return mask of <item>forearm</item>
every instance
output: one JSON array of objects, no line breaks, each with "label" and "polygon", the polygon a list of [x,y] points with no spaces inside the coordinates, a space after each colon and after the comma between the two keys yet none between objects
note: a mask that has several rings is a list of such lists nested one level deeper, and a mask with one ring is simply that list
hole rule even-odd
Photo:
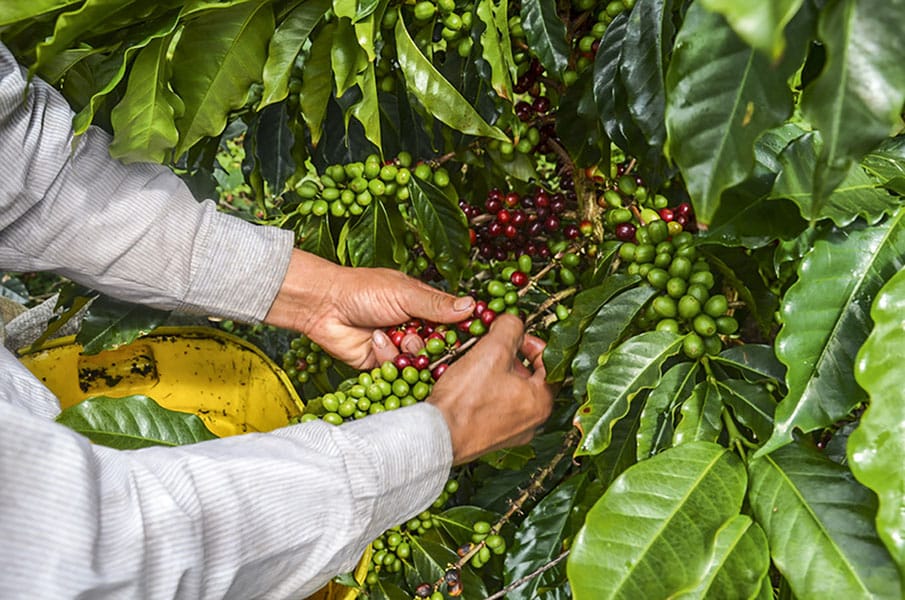
[{"label": "forearm", "polygon": [[32,81],[23,100],[24,78],[9,53],[0,45],[0,268],[14,270],[51,270],[114,296],[163,308],[209,312],[245,320],[260,320],[265,316],[285,274],[292,242],[292,233],[275,228],[258,227],[217,212],[213,202],[197,203],[183,182],[168,169],[154,164],[125,166],[108,156],[109,137],[94,127],[73,144],[70,126],[72,114],[64,100],[42,81]]},{"label": "forearm", "polygon": [[0,555],[6,575],[0,579],[0,597],[66,597],[103,595],[114,590],[117,597],[170,598],[306,597],[337,573],[352,568],[368,542],[387,529],[421,511],[441,492],[451,461],[448,435],[440,415],[428,404],[402,409],[340,427],[313,422],[266,434],[245,435],[176,448],[155,448],[123,453],[97,447],[60,426],[29,415],[7,403],[0,403],[0,470],[5,484],[0,489]]}]

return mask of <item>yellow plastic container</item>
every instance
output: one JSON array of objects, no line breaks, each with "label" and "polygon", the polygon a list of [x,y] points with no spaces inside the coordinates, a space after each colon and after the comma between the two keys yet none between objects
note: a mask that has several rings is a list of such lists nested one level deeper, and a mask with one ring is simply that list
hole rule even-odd
[{"label": "yellow plastic container", "polygon": [[305,407],[285,373],[256,347],[237,337],[212,328],[194,327],[172,327],[158,329],[130,344],[94,355],[84,355],[73,337],[57,339],[22,356],[20,360],[60,398],[62,407],[66,408],[92,396],[124,397],[137,394],[147,395],[164,407],[172,410],[195,413],[215,435],[222,437],[248,432],[266,432],[286,425],[291,418],[299,416]]},{"label": "yellow plastic container", "polygon": [[[301,415],[304,405],[284,371],[255,346],[238,337],[213,328],[195,327],[163,327],[125,346],[93,355],[83,355],[73,336],[53,340],[22,355],[19,360],[59,398],[64,409],[92,396],[125,397],[138,394],[147,395],[165,408],[196,414],[215,435],[222,437],[249,432],[265,432],[287,425],[290,419]],[[358,595],[356,590],[332,582],[311,596],[311,600],[352,600]],[[364,581],[371,552],[366,552],[355,573],[356,580]]]}]

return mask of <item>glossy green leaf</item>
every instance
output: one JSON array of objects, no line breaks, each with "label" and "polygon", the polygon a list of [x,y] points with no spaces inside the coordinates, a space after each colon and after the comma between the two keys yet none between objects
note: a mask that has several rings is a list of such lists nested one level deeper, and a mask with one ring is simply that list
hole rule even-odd
[{"label": "glossy green leaf", "polygon": [[702,598],[754,598],[758,590],[769,589],[768,600],[773,598],[768,572],[770,565],[769,550],[766,537],[761,527],[748,516],[741,514],[730,519],[717,532],[711,548],[712,553],[699,579],[691,589],[683,590],[674,596],[678,599],[687,600]]},{"label": "glossy green leaf", "polygon": [[[353,18],[353,25],[358,43],[364,52],[368,62],[373,64],[377,57],[377,49],[375,45],[379,31],[379,22],[375,22],[375,15],[372,13],[359,19]],[[378,0],[375,4],[372,10],[376,10],[377,4],[382,1],[385,4],[389,0]],[[364,4],[360,4],[359,9],[366,8]]]},{"label": "glossy green leaf", "polygon": [[639,0],[629,14],[628,24],[622,46],[622,58],[619,65],[619,72],[626,89],[629,111],[650,145],[660,149],[667,138],[664,117],[666,100],[665,87],[666,56],[671,46],[675,30],[672,20],[671,3],[663,0]]},{"label": "glossy green leaf", "polygon": [[327,216],[319,217],[312,216],[308,218],[304,224],[300,229],[298,235],[298,247],[303,250],[307,251],[332,261],[336,261],[336,252],[334,243]]},{"label": "glossy green leaf", "polygon": [[351,114],[363,125],[365,137],[378,148],[382,148],[380,114],[377,90],[377,78],[373,62],[368,64],[363,73],[358,79],[358,85],[361,92],[361,99],[351,108]]},{"label": "glossy green leaf", "polygon": [[467,263],[470,246],[467,220],[458,205],[432,183],[413,177],[409,186],[413,213],[419,224],[420,239],[426,254],[435,264],[438,270],[455,289],[458,284],[462,271]]},{"label": "glossy green leaf", "polygon": [[708,225],[717,211],[722,191],[746,179],[754,165],[754,142],[761,133],[779,124],[792,112],[792,94],[785,82],[797,65],[771,65],[769,59],[747,45],[732,30],[721,16],[709,12],[698,4],[692,4],[677,36],[674,52],[667,74],[666,124],[668,133],[668,152],[681,169],[695,207],[695,214],[701,224]]},{"label": "glossy green leaf", "polygon": [[397,585],[391,582],[380,579],[375,589],[369,590],[370,596],[374,600],[410,600],[411,596],[408,592],[404,591]]},{"label": "glossy green leaf", "polygon": [[[458,558],[454,550],[439,543],[422,539],[414,536],[410,541],[414,569],[417,575],[418,582],[431,582],[440,580],[449,565],[455,563]],[[487,595],[483,580],[467,567],[461,570],[462,594],[458,597],[464,600],[478,600],[486,598]]]},{"label": "glossy green leaf", "polygon": [[800,216],[797,206],[789,200],[772,198],[770,194],[776,178],[782,167],[778,157],[789,143],[806,132],[799,126],[788,123],[780,127],[768,131],[756,140],[754,149],[755,165],[750,177],[739,184],[726,189],[722,195],[720,205],[708,230],[702,233],[699,238],[704,243],[715,243],[727,246],[743,246],[749,249],[759,248],[780,239],[789,239],[798,235],[807,224]]},{"label": "glossy green leaf", "polygon": [[163,163],[178,141],[178,132],[173,121],[182,113],[184,107],[181,99],[168,88],[166,54],[171,39],[167,37],[153,41],[138,54],[132,66],[125,94],[118,104],[112,109],[110,119],[115,134],[109,148],[111,156],[125,162],[149,161]]},{"label": "glossy green leaf", "polygon": [[569,87],[561,100],[557,113],[556,132],[575,164],[580,167],[587,167],[601,163],[610,145],[600,129],[597,107],[594,99],[593,82],[590,78],[580,78],[577,82]]},{"label": "glossy green leaf", "polygon": [[702,0],[702,5],[709,10],[721,14],[746,43],[769,56],[773,60],[778,60],[784,51],[786,43],[784,33],[785,27],[801,7],[803,0],[763,0],[756,2],[736,2],[732,0]]},{"label": "glossy green leaf", "polygon": [[791,445],[749,463],[749,499],[755,518],[766,533],[774,563],[789,583],[796,597],[805,598],[828,596],[843,598],[901,598],[902,591],[894,563],[877,535],[874,523],[877,504],[875,495],[857,482],[847,468],[830,461],[815,452]]},{"label": "glossy green leaf", "polygon": [[870,331],[869,308],[874,296],[889,277],[902,268],[905,255],[905,211],[900,210],[894,217],[879,225],[850,233],[838,241],[818,240],[799,268],[799,279],[787,292],[781,307],[783,326],[776,338],[776,355],[787,367],[788,394],[776,408],[774,433],[761,451],[761,455],[789,442],[795,428],[806,432],[829,425],[847,415],[865,396],[856,383],[853,372],[855,355]]},{"label": "glossy green leaf", "polygon": [[348,251],[349,263],[354,267],[396,267],[393,253],[394,241],[394,233],[391,229],[386,209],[383,203],[375,200],[370,203],[356,222],[350,227],[346,241]]},{"label": "glossy green leaf", "polygon": [[475,506],[469,505],[460,505],[445,510],[435,515],[438,525],[453,542],[456,548],[460,547],[466,543],[472,542],[473,526],[476,521],[482,520],[489,523],[494,523],[501,517],[498,513]]},{"label": "glossy green leaf", "polygon": [[[505,555],[504,574],[504,584],[508,585],[555,559],[563,551],[563,541],[574,533],[571,526],[573,512],[580,497],[581,488],[586,484],[587,479],[585,475],[581,474],[567,480],[548,493],[527,515],[516,530],[512,546]],[[555,573],[550,573],[540,577],[535,577],[507,594],[507,600],[529,600],[535,597],[537,590]]]},{"label": "glossy green leaf", "polygon": [[865,170],[880,181],[882,185],[900,195],[905,195],[905,134],[884,141],[878,148],[865,156],[861,163]]},{"label": "glossy green leaf", "polygon": [[682,403],[679,413],[679,419],[675,427],[673,439],[673,447],[693,441],[705,441],[716,442],[723,427],[721,420],[722,400],[719,387],[709,381],[705,380],[697,384],[693,389],[689,397]]},{"label": "glossy green leaf", "polygon": [[578,402],[582,401],[586,393],[587,380],[598,363],[598,358],[620,340],[632,323],[638,313],[657,291],[649,285],[642,285],[622,292],[608,300],[598,311],[581,335],[581,339],[571,365],[573,395]]},{"label": "glossy green leaf", "polygon": [[690,395],[696,384],[700,368],[700,362],[679,362],[667,370],[656,387],[648,395],[641,414],[637,436],[637,459],[641,461],[671,446],[675,429],[674,416],[675,411]]},{"label": "glossy green leaf", "polygon": [[86,90],[88,96],[86,102],[79,102],[82,106],[73,119],[73,132],[77,135],[83,134],[93,122],[96,112],[102,104],[105,98],[119,86],[123,79],[127,70],[128,56],[139,50],[141,47],[129,47],[105,56],[96,56],[95,66],[91,70],[95,79],[90,90]]},{"label": "glossy green leaf", "polygon": [[292,148],[295,143],[294,137],[289,127],[287,110],[285,104],[275,106],[269,106],[259,112],[254,133],[254,154],[260,169],[262,177],[266,180],[270,187],[271,192],[278,195],[283,193],[287,179],[295,172],[296,166],[292,156]]},{"label": "glossy green leaf", "polygon": [[[718,533],[739,514],[746,487],[746,474],[740,460],[721,446],[706,442],[693,442],[665,451],[630,468],[618,478],[588,514],[584,526],[576,537],[568,562],[568,574],[575,600],[604,600],[612,598],[665,598],[698,584],[707,574],[716,547],[728,546]],[[739,570],[731,574],[739,588],[750,584],[743,575],[751,572],[743,565],[752,562],[753,556],[731,561]]]},{"label": "glossy green leaf", "polygon": [[305,62],[300,98],[301,113],[309,129],[311,136],[311,144],[316,148],[323,134],[323,126],[326,116],[328,103],[333,88],[331,83],[325,85],[325,81],[332,81],[331,58],[332,39],[336,28],[335,22],[331,22],[324,25],[314,37],[309,55]]},{"label": "glossy green leaf", "polygon": [[529,46],[547,71],[561,78],[563,73],[568,66],[570,49],[566,39],[566,25],[557,13],[557,3],[553,0],[522,0],[521,5],[521,23],[525,33],[525,37]]},{"label": "glossy green leaf", "polygon": [[64,76],[76,65],[87,58],[94,56],[111,52],[114,48],[101,46],[102,47],[92,48],[84,47],[67,49],[55,56],[42,66],[36,71],[37,75],[46,81],[52,84],[58,84],[62,81]]},{"label": "glossy green leaf", "polygon": [[575,455],[598,454],[609,445],[613,424],[626,415],[632,400],[642,390],[655,387],[660,381],[662,364],[681,350],[683,337],[667,332],[651,331],[633,337],[601,357],[601,363],[593,372],[588,381],[588,401],[577,410],[574,423],[582,431],[582,437]]},{"label": "glossy green leaf", "polygon": [[905,0],[837,0],[826,5],[819,15],[818,35],[826,50],[826,62],[820,76],[804,89],[800,102],[802,113],[820,132],[824,143],[814,170],[813,194],[818,208],[836,184],[842,180],[851,164],[901,127],[901,112],[905,97],[905,63],[900,59],[905,53],[905,39],[901,34],[905,21]]},{"label": "glossy green leaf", "polygon": [[76,342],[82,346],[82,353],[89,355],[96,354],[102,351],[114,349],[131,342],[162,324],[169,314],[168,312],[137,305],[102,296],[92,303],[76,337]]},{"label": "glossy green leaf", "polygon": [[630,406],[629,413],[622,419],[615,423],[612,429],[610,444],[605,450],[592,458],[592,467],[596,475],[595,482],[605,489],[623,472],[638,461],[637,456],[639,429],[642,412],[642,405],[646,406],[646,402],[633,402]]},{"label": "glossy green leaf", "polygon": [[366,53],[359,44],[355,30],[349,18],[342,18],[337,21],[337,25],[333,37],[333,43],[331,51],[331,62],[335,85],[335,92],[337,99],[347,92],[358,80],[359,76],[369,64]]},{"label": "glossy green leaf", "polygon": [[317,24],[321,21],[325,12],[331,5],[330,0],[306,0],[292,10],[278,26],[270,39],[266,61],[263,68],[263,80],[264,88],[261,100],[257,108],[259,110],[271,104],[284,100],[289,95],[289,84],[296,58]]},{"label": "glossy green leaf", "polygon": [[[510,67],[513,63],[509,43],[509,32],[508,23],[505,18],[499,19],[499,12],[505,14],[508,4],[507,0],[503,0],[498,4],[496,0],[479,0],[475,5],[475,14],[485,26],[480,35],[480,40],[482,51],[481,57],[489,64],[491,71],[491,85],[499,96],[508,100],[512,99],[512,78]],[[498,25],[502,22],[506,30],[501,31]]]},{"label": "glossy green leaf", "polygon": [[0,3],[0,27],[2,27],[25,20],[32,19],[79,4],[82,0],[36,0],[27,2],[6,2]]},{"label": "glossy green leaf", "polygon": [[790,199],[798,205],[802,217],[811,221],[828,218],[841,227],[849,224],[860,216],[870,223],[874,223],[900,205],[899,199],[878,188],[859,165],[851,164],[838,186],[819,202],[812,194],[812,177],[822,144],[818,133],[809,133],[793,141],[781,155],[782,170],[775,182],[771,197]]},{"label": "glossy green leaf", "polygon": [[120,398],[100,396],[89,398],[64,410],[57,416],[56,421],[85,436],[94,443],[122,450],[128,450],[154,446],[177,446],[213,439],[217,437],[206,428],[203,422],[197,415],[165,409],[152,399],[141,394]]},{"label": "glossy green leaf", "polygon": [[609,139],[620,148],[628,152],[647,144],[643,134],[629,112],[627,106],[627,94],[619,73],[619,66],[623,60],[622,49],[627,32],[628,20],[628,13],[624,11],[616,16],[607,28],[595,58],[593,73],[593,91],[600,121]]},{"label": "glossy green leaf", "polygon": [[847,453],[852,472],[858,480],[873,490],[880,497],[876,524],[880,537],[898,565],[901,579],[905,589],[905,538],[901,535],[905,528],[905,463],[902,459],[905,453],[905,389],[902,385],[900,357],[905,349],[905,331],[902,327],[903,308],[905,304],[905,271],[900,271],[881,288],[874,301],[871,313],[874,324],[873,330],[857,355],[855,375],[857,381],[870,397],[870,404],[861,417],[860,424],[849,437]]},{"label": "glossy green leaf", "polygon": [[752,383],[747,381],[734,379],[719,379],[714,383],[720,392],[723,403],[731,409],[733,414],[738,421],[753,432],[757,442],[768,439],[773,429],[773,417],[776,406],[776,401],[763,383]]},{"label": "glossy green leaf", "polygon": [[543,357],[548,382],[558,382],[565,378],[568,367],[578,350],[582,333],[600,309],[613,297],[620,292],[640,282],[639,276],[615,275],[608,278],[600,285],[581,291],[576,295],[570,315],[565,320],[556,322],[551,328],[548,343],[544,350]]},{"label": "glossy green leaf", "polygon": [[407,90],[416,97],[423,107],[437,119],[456,130],[466,134],[489,137],[503,141],[510,141],[501,130],[488,124],[452,84],[443,77],[423,54],[407,32],[402,15],[398,16],[395,31],[397,57],[405,78]]},{"label": "glossy green leaf", "polygon": [[739,299],[743,301],[764,334],[768,334],[775,324],[775,313],[778,307],[778,299],[760,274],[761,266],[753,256],[744,248],[724,248],[718,253],[704,248],[701,253],[705,255],[712,266],[712,270],[719,273],[722,277],[726,285],[730,286],[737,291]]},{"label": "glossy green leaf", "polygon": [[249,3],[217,10],[186,23],[173,57],[173,88],[185,102],[185,111],[177,122],[180,138],[175,154],[180,155],[206,136],[217,136],[223,131],[230,113],[244,105],[251,85],[260,82],[268,44],[274,29],[274,20],[271,5],[266,3]]},{"label": "glossy green leaf", "polygon": [[[38,42],[35,49],[36,61],[31,69],[39,69],[60,53],[72,46],[74,42],[105,20],[113,20],[125,18],[131,20],[130,16],[138,12],[142,12],[139,6],[143,0],[85,0],[77,9],[60,14],[55,20],[53,35]],[[54,2],[56,8],[66,4],[61,2]],[[46,8],[48,3],[43,3]]]}]

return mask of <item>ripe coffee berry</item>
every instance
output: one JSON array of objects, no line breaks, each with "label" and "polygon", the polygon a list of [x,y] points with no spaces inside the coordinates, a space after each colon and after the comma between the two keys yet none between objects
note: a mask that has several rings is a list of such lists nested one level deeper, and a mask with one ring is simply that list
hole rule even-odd
[{"label": "ripe coffee berry", "polygon": [[615,227],[615,234],[618,240],[629,242],[633,240],[635,236],[636,232],[636,228],[633,224],[629,223],[621,223]]},{"label": "ripe coffee berry", "polygon": [[528,276],[524,273],[520,271],[516,271],[511,274],[510,279],[511,283],[519,287],[524,287],[528,282]]}]

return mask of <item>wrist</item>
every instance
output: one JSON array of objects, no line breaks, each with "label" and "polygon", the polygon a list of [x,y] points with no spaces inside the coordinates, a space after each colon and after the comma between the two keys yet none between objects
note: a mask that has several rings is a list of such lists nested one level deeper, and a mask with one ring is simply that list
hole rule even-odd
[{"label": "wrist", "polygon": [[311,329],[317,314],[330,300],[332,287],[341,268],[333,263],[308,252],[293,249],[284,279],[264,320],[267,324],[308,333]]}]

